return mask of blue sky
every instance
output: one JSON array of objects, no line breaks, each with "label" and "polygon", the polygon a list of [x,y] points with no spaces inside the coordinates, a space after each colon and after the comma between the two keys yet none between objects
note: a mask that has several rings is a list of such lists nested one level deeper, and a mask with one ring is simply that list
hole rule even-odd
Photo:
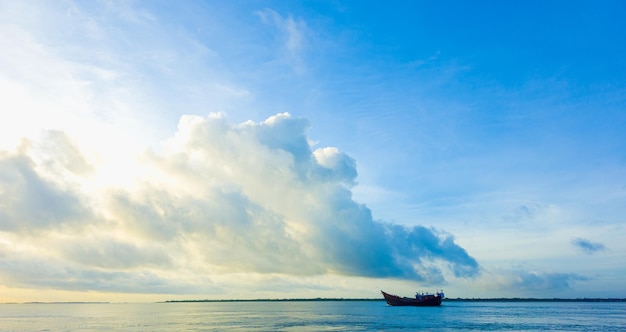
[{"label": "blue sky", "polygon": [[160,1],[18,1],[0,4],[0,256],[0,301],[118,300],[135,301],[194,298],[377,297],[380,289],[402,294],[442,288],[452,297],[626,297],[626,227],[626,60],[626,5],[619,1],[465,2],[422,1],[381,3],[366,1],[188,1],[183,3]]}]

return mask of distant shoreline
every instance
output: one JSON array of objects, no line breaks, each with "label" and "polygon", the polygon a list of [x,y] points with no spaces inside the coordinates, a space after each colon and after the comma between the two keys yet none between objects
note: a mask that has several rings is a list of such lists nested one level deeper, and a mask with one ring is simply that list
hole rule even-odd
[{"label": "distant shoreline", "polygon": [[[157,302],[145,302],[148,303],[217,303],[240,302],[335,302],[339,301],[352,302],[384,302],[384,298],[284,298],[280,299],[225,299],[173,300],[169,300]],[[597,302],[626,302],[626,298],[444,298],[442,302]],[[123,303],[129,302],[82,302],[78,301],[58,302],[46,302],[32,301],[30,302],[0,302],[0,305],[5,304],[100,304]]]},{"label": "distant shoreline", "polygon": [[90,301],[53,301],[49,302],[41,301],[31,301],[27,302],[1,302],[0,304],[108,304],[112,302],[104,301],[94,301],[96,302]]},{"label": "distant shoreline", "polygon": [[[563,298],[444,298],[443,302],[626,302],[626,298],[577,298],[573,299]],[[384,302],[385,300],[381,298],[298,298],[294,298],[292,299],[287,298],[283,299],[223,299],[183,300],[168,300],[163,303],[185,303],[208,302],[313,302],[318,301],[322,302],[347,301],[377,301]]]}]

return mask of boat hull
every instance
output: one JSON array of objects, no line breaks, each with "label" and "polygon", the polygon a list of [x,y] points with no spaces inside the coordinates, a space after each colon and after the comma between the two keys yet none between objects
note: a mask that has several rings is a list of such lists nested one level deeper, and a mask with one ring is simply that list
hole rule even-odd
[{"label": "boat hull", "polygon": [[388,305],[395,306],[440,306],[442,301],[442,297],[438,295],[426,295],[419,298],[413,298],[401,297],[394,295],[386,293],[383,291],[381,291]]}]

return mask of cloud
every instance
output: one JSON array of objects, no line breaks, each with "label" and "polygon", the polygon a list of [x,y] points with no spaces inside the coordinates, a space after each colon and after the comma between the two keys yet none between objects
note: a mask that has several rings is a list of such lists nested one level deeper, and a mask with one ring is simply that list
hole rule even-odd
[{"label": "cloud", "polygon": [[332,178],[339,181],[343,181],[349,184],[353,184],[357,176],[356,167],[356,161],[347,155],[341,152],[337,148],[331,147],[327,147],[325,148],[321,148],[314,151],[313,155],[317,163],[325,168],[324,170],[320,170],[320,175]]},{"label": "cloud", "polygon": [[282,53],[279,57],[291,64],[297,72],[304,72],[304,67],[302,63],[302,53],[305,48],[307,41],[307,27],[305,22],[301,20],[295,19],[290,15],[284,17],[272,9],[264,9],[264,10],[254,12],[261,20],[265,24],[273,26],[277,28],[280,34],[281,51]]},{"label": "cloud", "polygon": [[551,291],[562,290],[571,288],[571,283],[577,281],[585,281],[590,280],[586,277],[572,273],[562,273],[546,272],[520,271],[512,283],[511,286],[517,289],[532,291]]},{"label": "cloud", "polygon": [[[10,152],[0,151],[0,230],[11,231],[35,232],[41,229],[45,229],[69,223],[75,223],[89,219],[90,214],[84,203],[71,188],[60,186],[53,181],[41,175],[34,160],[28,154],[29,144],[26,140],[16,152]],[[69,150],[69,156],[76,158],[75,151]],[[79,167],[72,164],[70,168]],[[68,160],[61,160],[62,163]]]},{"label": "cloud", "polygon": [[[296,261],[306,261],[311,267],[297,267],[301,271],[332,272],[350,275],[428,279],[433,275],[422,270],[428,261],[450,263],[456,276],[471,276],[478,272],[478,264],[449,235],[422,227],[407,228],[374,221],[370,209],[354,201],[348,186],[356,174],[354,161],[333,148],[323,148],[311,151],[305,131],[309,124],[303,119],[293,118],[287,114],[278,114],[258,124],[250,123],[234,127],[226,125],[223,118],[186,117],[182,120],[177,140],[171,143],[177,148],[176,155],[196,156],[195,162],[179,164],[179,174],[206,174],[214,184],[227,179],[229,194],[238,198],[236,207],[252,206],[246,217],[252,216],[255,223],[244,220],[248,228],[273,229],[274,244],[292,243],[300,250],[291,250],[293,256],[302,255]],[[295,263],[277,265],[266,265],[276,272],[282,272]],[[225,195],[224,191],[210,194],[214,200]],[[274,258],[278,263],[285,259],[281,254]],[[243,243],[256,243],[252,238]],[[230,206],[228,201],[219,206]],[[182,179],[176,183],[190,182]],[[268,224],[258,222],[268,219]],[[228,143],[222,140],[229,136]],[[221,222],[224,218],[214,218]],[[240,253],[247,247],[242,246]]]},{"label": "cloud", "polygon": [[507,214],[502,217],[503,221],[508,223],[517,225],[521,227],[527,224],[532,224],[536,222],[546,218],[551,213],[553,208],[549,203],[538,202],[534,202],[527,202],[516,207],[511,212]]},{"label": "cloud", "polygon": [[599,251],[602,251],[606,249],[606,248],[602,243],[592,242],[586,239],[582,238],[577,238],[573,240],[572,241],[572,245],[581,250],[585,253],[588,254],[593,254]]},{"label": "cloud", "polygon": [[[145,152],[131,184],[95,188],[87,186],[98,174],[97,165],[91,164],[70,137],[60,131],[50,131],[43,135],[45,143],[27,144],[12,152],[0,154],[0,179],[2,183],[0,239],[9,244],[2,248],[4,257],[18,257],[3,261],[0,279],[41,287],[126,291],[131,287],[121,284],[126,279],[141,292],[164,292],[168,284],[178,291],[198,289],[211,282],[206,276],[240,273],[295,276],[335,275],[416,280],[426,283],[444,283],[447,275],[464,278],[476,276],[480,270],[478,263],[444,231],[422,226],[405,227],[374,219],[369,208],[353,200],[351,189],[357,176],[356,161],[332,146],[312,150],[307,134],[308,121],[283,112],[258,123],[250,121],[235,125],[229,124],[223,115],[215,114],[205,117],[186,115],[181,118],[176,134],[159,149]],[[41,280],[25,276],[32,273],[42,275]],[[136,171],[130,166],[125,172]]]},{"label": "cloud", "polygon": [[478,281],[478,287],[484,290],[486,294],[499,294],[497,296],[530,297],[542,297],[561,296],[565,297],[570,296],[569,291],[572,291],[574,283],[579,282],[589,281],[590,277],[576,273],[548,271],[539,269],[530,269],[526,267],[500,268],[495,268],[487,268]]},{"label": "cloud", "polygon": [[273,25],[280,29],[283,33],[285,38],[284,42],[284,46],[290,53],[295,54],[299,52],[303,48],[304,40],[304,33],[306,26],[304,22],[297,20],[290,16],[284,17],[275,11],[270,9],[266,9],[261,11],[256,11],[255,14],[261,19],[263,23]]}]

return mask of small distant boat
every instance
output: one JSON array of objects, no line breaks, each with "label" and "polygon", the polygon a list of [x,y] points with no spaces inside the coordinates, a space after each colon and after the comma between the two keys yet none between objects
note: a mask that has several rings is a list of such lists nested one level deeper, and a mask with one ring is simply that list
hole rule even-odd
[{"label": "small distant boat", "polygon": [[440,306],[444,295],[443,291],[434,294],[420,293],[416,293],[415,298],[404,297],[400,297],[395,295],[389,294],[381,290],[381,294],[382,293],[388,305],[395,306]]}]

